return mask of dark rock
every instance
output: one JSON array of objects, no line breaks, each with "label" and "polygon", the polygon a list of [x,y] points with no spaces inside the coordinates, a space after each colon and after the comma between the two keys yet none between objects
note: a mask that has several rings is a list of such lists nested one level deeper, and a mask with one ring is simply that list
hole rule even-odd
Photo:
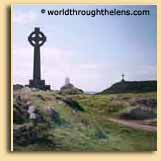
[{"label": "dark rock", "polygon": [[47,106],[46,111],[48,114],[51,120],[57,123],[61,123],[60,115],[59,114],[56,110],[51,107],[48,107]]},{"label": "dark rock", "polygon": [[16,100],[13,105],[13,122],[18,124],[22,124],[23,123],[27,120],[29,115],[28,114],[27,110],[28,106],[27,106],[26,102],[25,102],[21,99],[22,98],[18,96],[16,99]]},{"label": "dark rock", "polygon": [[133,109],[130,111],[126,113],[121,114],[121,116],[120,117],[124,119],[135,120],[139,120],[152,119],[157,117],[156,113],[154,111],[150,111],[142,108],[137,108]]},{"label": "dark rock", "polygon": [[41,123],[45,122],[45,121],[43,117],[40,113],[36,113],[36,117],[35,121],[38,123]]},{"label": "dark rock", "polygon": [[28,117],[27,111],[24,110],[15,105],[13,107],[13,122],[17,124],[21,124],[25,122]]},{"label": "dark rock", "polygon": [[53,146],[54,145],[55,145],[53,141],[53,136],[48,133],[48,126],[45,124],[40,124],[36,126],[33,126],[33,124],[24,124],[20,126],[14,126],[13,133],[13,141],[14,145],[17,145],[25,147],[26,146],[33,144],[44,144],[44,145],[48,144]]},{"label": "dark rock", "polygon": [[25,146],[29,145],[27,144],[32,144],[36,142],[38,138],[38,134],[35,132],[34,131],[32,127],[33,126],[28,126],[24,125],[17,128],[14,128],[13,133],[13,135],[14,139],[13,137],[14,144]]},{"label": "dark rock", "polygon": [[144,99],[146,98],[140,98],[138,99],[133,100],[129,103],[133,106],[139,105],[149,108],[156,108],[157,107],[157,103],[156,99],[152,98]]},{"label": "dark rock", "polygon": [[13,85],[13,90],[19,90],[23,88],[24,88],[24,86],[20,84],[17,84]]},{"label": "dark rock", "polygon": [[77,112],[78,111],[85,111],[83,107],[76,101],[71,98],[66,98],[64,99],[63,100],[64,104],[65,103],[75,111]]},{"label": "dark rock", "polygon": [[43,101],[47,100],[41,95],[39,94],[36,96],[41,99]]}]

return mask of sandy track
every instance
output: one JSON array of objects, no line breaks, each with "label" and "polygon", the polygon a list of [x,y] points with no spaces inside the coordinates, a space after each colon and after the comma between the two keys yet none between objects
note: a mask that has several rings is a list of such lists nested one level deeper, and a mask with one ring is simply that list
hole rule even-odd
[{"label": "sandy track", "polygon": [[136,121],[126,120],[114,118],[110,118],[109,120],[116,123],[126,126],[131,128],[138,129],[150,132],[156,132],[157,131],[157,127],[154,126],[141,124],[141,121]]}]

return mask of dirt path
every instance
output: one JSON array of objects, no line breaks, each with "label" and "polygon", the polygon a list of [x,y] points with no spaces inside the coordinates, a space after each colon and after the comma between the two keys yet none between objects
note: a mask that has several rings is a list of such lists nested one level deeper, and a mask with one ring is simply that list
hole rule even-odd
[{"label": "dirt path", "polygon": [[157,131],[157,127],[148,125],[141,124],[140,121],[136,121],[126,120],[114,118],[110,118],[109,120],[116,123],[127,126],[128,127],[136,129],[139,129],[150,132],[156,132]]}]

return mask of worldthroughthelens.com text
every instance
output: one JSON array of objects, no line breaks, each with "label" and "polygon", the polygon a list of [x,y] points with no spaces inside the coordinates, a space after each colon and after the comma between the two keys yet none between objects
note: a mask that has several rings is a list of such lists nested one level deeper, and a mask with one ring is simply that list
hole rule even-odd
[{"label": "worldthroughthelens.com text", "polygon": [[71,8],[73,9],[69,8],[67,9],[61,8],[63,9],[41,9],[41,13],[44,14],[46,14],[50,16],[88,16],[92,17],[99,16],[146,16],[150,15],[150,11],[148,10],[144,10],[146,9],[142,10],[141,9],[139,10],[132,10],[128,9],[124,10],[116,9],[111,9],[109,10],[105,8],[103,9],[93,9],[89,10],[85,9],[77,9]]}]

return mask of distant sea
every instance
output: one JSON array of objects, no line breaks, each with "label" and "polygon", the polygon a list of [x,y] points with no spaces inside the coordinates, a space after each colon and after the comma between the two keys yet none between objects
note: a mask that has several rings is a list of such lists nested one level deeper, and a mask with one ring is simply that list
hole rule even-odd
[{"label": "distant sea", "polygon": [[93,91],[85,91],[85,94],[95,94],[99,92]]}]

